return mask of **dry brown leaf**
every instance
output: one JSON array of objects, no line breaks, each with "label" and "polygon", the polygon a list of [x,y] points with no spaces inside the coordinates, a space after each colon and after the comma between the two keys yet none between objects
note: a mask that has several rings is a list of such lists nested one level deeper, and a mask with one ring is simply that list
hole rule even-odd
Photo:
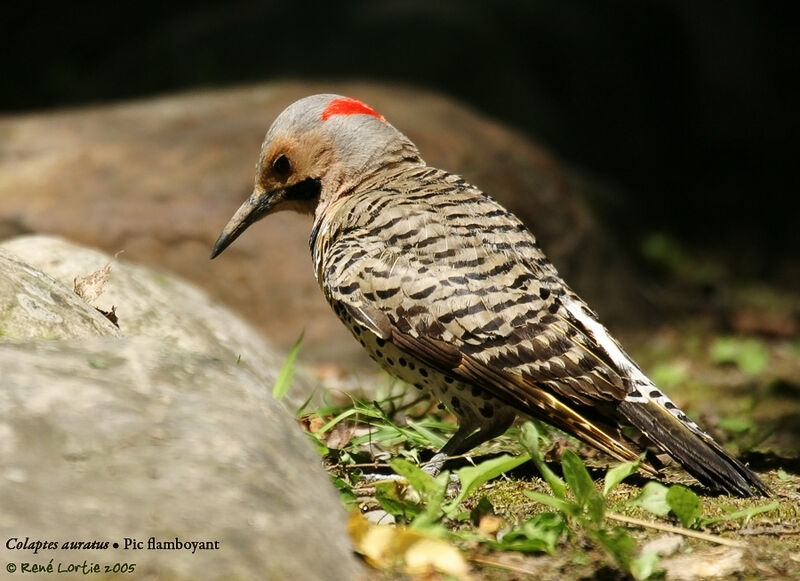
[{"label": "dry brown leaf", "polygon": [[460,551],[454,546],[442,539],[429,536],[420,531],[404,527],[388,525],[373,525],[357,512],[353,512],[348,522],[348,529],[354,544],[355,550],[361,554],[370,565],[378,569],[401,569],[411,575],[428,575],[435,572],[442,573],[463,581],[470,581],[469,566]]},{"label": "dry brown leaf", "polygon": [[118,320],[116,313],[116,308],[113,304],[111,308],[108,312],[98,307],[95,307],[97,311],[104,315],[111,323],[118,327],[119,327]]},{"label": "dry brown leaf", "polygon": [[504,520],[500,516],[490,514],[484,516],[480,519],[478,527],[479,531],[483,536],[493,538],[495,537],[497,533],[504,524]]},{"label": "dry brown leaf", "polygon": [[321,417],[317,415],[307,415],[300,418],[299,422],[302,428],[306,431],[313,434],[318,432],[327,422]]},{"label": "dry brown leaf", "polygon": [[349,422],[338,422],[330,431],[326,440],[326,444],[329,449],[343,449],[352,439],[355,433],[356,425]]},{"label": "dry brown leaf", "polygon": [[413,575],[418,575],[436,572],[443,573],[464,580],[470,579],[469,568],[461,552],[454,546],[441,539],[433,538],[421,538],[409,546],[404,555],[405,567],[406,572]]},{"label": "dry brown leaf", "polygon": [[110,276],[111,262],[104,267],[93,272],[85,276],[74,278],[74,292],[86,302],[92,304],[103,292]]}]

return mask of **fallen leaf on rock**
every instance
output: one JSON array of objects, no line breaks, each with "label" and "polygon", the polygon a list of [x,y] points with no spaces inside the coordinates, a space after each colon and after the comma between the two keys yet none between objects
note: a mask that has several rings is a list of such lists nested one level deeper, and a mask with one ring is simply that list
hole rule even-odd
[{"label": "fallen leaf on rock", "polygon": [[111,262],[104,267],[93,272],[85,276],[74,278],[74,292],[86,302],[91,305],[114,325],[119,327],[115,306],[113,306],[107,311],[96,306],[93,303],[103,292],[110,276]]},{"label": "fallen leaf on rock", "polygon": [[77,277],[74,280],[74,292],[80,297],[91,305],[103,292],[110,276],[111,264],[109,263],[104,267],[85,276]]},{"label": "fallen leaf on rock", "polygon": [[116,308],[113,304],[111,308],[108,312],[98,307],[94,308],[103,315],[113,324],[119,328],[118,319],[116,312]]}]

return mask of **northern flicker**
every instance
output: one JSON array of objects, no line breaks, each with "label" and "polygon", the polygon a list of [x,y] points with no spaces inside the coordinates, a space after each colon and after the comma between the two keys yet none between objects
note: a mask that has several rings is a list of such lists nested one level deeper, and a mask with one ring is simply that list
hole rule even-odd
[{"label": "northern flicker", "polygon": [[370,355],[387,371],[419,389],[430,391],[459,418],[459,428],[440,453],[458,455],[504,432],[519,414],[539,418],[620,460],[636,459],[641,451],[617,426],[632,425],[654,446],[672,457],[697,479],[717,492],[746,496],[770,493],[760,479],[691,420],[647,377],[598,320],[597,316],[564,282],[521,221],[480,190],[456,175],[426,165],[415,145],[375,110],[355,99],[325,94],[303,98],[286,108],[269,128],[260,153],[254,190],[224,228],[211,253],[213,259],[257,220],[282,209],[313,215],[310,246],[316,278],[330,306]]}]

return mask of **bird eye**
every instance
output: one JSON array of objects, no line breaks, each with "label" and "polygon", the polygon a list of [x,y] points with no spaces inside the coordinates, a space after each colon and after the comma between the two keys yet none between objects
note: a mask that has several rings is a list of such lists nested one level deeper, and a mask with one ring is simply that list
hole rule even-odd
[{"label": "bird eye", "polygon": [[272,166],[273,171],[279,175],[286,176],[290,174],[292,170],[291,163],[287,156],[284,155],[280,155],[273,161]]}]

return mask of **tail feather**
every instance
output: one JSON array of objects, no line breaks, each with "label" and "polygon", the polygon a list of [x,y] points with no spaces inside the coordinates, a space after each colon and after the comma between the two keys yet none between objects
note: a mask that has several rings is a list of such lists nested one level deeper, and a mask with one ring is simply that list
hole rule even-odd
[{"label": "tail feather", "polygon": [[683,468],[702,483],[719,492],[745,497],[762,495],[769,496],[771,491],[755,474],[725,450],[708,435],[692,423],[688,424],[682,421],[667,409],[652,400],[638,401],[625,400],[618,405],[618,411],[635,427],[663,451],[667,453],[683,466]]}]

